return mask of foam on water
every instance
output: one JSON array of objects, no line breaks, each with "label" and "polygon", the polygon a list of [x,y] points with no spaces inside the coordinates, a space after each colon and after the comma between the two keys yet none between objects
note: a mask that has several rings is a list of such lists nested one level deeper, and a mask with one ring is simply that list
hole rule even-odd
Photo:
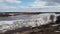
[{"label": "foam on water", "polygon": [[[0,31],[7,31],[7,30],[16,29],[16,28],[29,27],[30,25],[31,27],[40,26],[40,25],[48,24],[49,22],[51,22],[50,17],[52,14],[39,14],[39,15],[32,15],[32,16],[12,16],[12,17],[5,17],[4,19],[6,20],[3,20],[2,18],[0,19],[1,21],[0,21]],[[54,14],[55,15],[55,14]],[[2,19],[2,20],[1,19]]]}]

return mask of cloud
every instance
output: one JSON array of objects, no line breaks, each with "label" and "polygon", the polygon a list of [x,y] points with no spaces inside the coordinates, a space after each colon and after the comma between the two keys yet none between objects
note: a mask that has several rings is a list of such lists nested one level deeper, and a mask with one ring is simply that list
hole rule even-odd
[{"label": "cloud", "polygon": [[48,6],[60,6],[60,0],[40,0],[48,3],[45,4]]},{"label": "cloud", "polygon": [[32,3],[30,7],[35,7],[35,8],[44,6],[44,5],[47,3],[42,1],[36,0],[33,4]]},{"label": "cloud", "polygon": [[47,2],[45,6],[59,6],[59,4],[57,3],[51,2]]},{"label": "cloud", "polygon": [[23,1],[13,0],[6,0],[6,2],[13,3],[21,3]]},{"label": "cloud", "polygon": [[60,12],[60,6],[56,7],[57,6],[52,7],[54,6],[47,6],[49,7],[45,7],[40,10],[42,12]]},{"label": "cloud", "polygon": [[17,8],[12,6],[8,6],[4,5],[5,6],[0,6],[0,12],[14,12]]},{"label": "cloud", "polygon": [[58,0],[36,0],[35,2],[31,4],[32,5],[28,7],[33,7],[37,8],[38,6],[38,8],[46,6],[57,6],[55,7],[60,6],[60,1]]},{"label": "cloud", "polygon": [[[3,12],[60,12],[60,5],[59,7],[53,6],[55,7],[49,6],[51,7],[47,7],[39,8],[17,8],[13,7],[9,8],[9,7],[3,9],[3,8],[0,10],[1,12],[5,11]],[[3,11],[1,11],[1,10],[2,10]]]},{"label": "cloud", "polygon": [[42,1],[53,2],[60,3],[60,0],[40,0]]},{"label": "cloud", "polygon": [[13,9],[17,7],[12,6],[8,6],[7,4],[3,2],[4,3],[0,3],[0,9],[9,9],[13,8]]},{"label": "cloud", "polygon": [[1,6],[0,9],[15,9],[17,8],[12,6],[8,6],[4,5],[6,6]]},{"label": "cloud", "polygon": [[13,12],[17,10],[19,8],[16,6],[11,6],[6,3],[19,3],[20,5],[21,1],[15,0],[0,0],[0,12]]},{"label": "cloud", "polygon": [[[7,5],[7,3],[19,3],[20,4],[22,1],[19,1],[19,0],[0,0],[0,12],[60,12],[60,2],[58,0],[57,1],[56,0],[54,1],[54,0],[37,0],[34,2],[30,6],[23,6],[21,5],[21,6],[19,5],[19,6],[9,6],[9,5]],[[8,2],[6,3],[6,2]],[[49,2],[50,1],[50,2]],[[13,4],[14,5],[14,4]]]},{"label": "cloud", "polygon": [[3,2],[3,0],[0,0],[0,2]]}]

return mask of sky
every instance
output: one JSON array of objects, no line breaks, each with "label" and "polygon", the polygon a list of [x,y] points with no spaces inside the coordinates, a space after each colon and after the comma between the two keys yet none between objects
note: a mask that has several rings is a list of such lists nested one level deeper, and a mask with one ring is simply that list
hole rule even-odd
[{"label": "sky", "polygon": [[0,12],[60,12],[60,0],[0,0]]}]

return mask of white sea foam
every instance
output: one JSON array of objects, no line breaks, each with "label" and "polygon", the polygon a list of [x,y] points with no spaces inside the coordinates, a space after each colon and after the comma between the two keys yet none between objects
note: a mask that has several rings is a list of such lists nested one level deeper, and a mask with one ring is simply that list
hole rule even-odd
[{"label": "white sea foam", "polygon": [[[57,15],[55,14],[51,14],[45,13],[47,14],[41,14],[29,16],[15,16],[6,18],[4,18],[8,20],[1,20],[0,23],[0,31],[4,31],[2,32],[9,30],[16,29],[16,28],[29,27],[29,26],[33,27],[42,25],[47,24],[50,22],[51,22],[50,17],[52,15]],[[9,20],[9,18],[10,18],[10,19]],[[21,18],[21,19],[20,20],[20,18]],[[23,19],[22,20],[22,18],[23,18]]]}]

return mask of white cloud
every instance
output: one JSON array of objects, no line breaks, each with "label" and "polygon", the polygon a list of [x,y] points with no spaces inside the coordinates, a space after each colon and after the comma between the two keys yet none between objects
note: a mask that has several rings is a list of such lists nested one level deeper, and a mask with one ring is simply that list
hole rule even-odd
[{"label": "white cloud", "polygon": [[8,6],[7,4],[1,3],[0,4],[0,12],[8,12],[12,11],[12,12],[16,9],[18,8],[14,6]]},{"label": "white cloud", "polygon": [[[4,11],[7,12],[15,12],[13,11],[18,12],[16,11],[21,12],[59,12],[60,10],[60,5],[59,4],[55,4],[58,6],[51,6],[53,5],[49,6],[45,6],[46,4],[50,4],[48,2],[44,1],[36,0],[35,2],[31,4],[32,5],[28,7],[20,6],[16,7],[14,6],[8,6],[8,5],[4,3],[0,3],[0,12]],[[20,1],[16,0],[5,0],[7,1],[6,2],[13,3],[22,3]],[[5,2],[4,0],[1,0],[0,2]],[[55,7],[55,8],[54,9],[54,7]],[[1,10],[2,9],[4,10]]]},{"label": "white cloud", "polygon": [[0,2],[3,2],[3,0],[0,0]]},{"label": "white cloud", "polygon": [[17,7],[12,6],[8,6],[8,5],[4,3],[0,3],[0,9],[11,9],[11,8],[15,9]]},{"label": "white cloud", "polygon": [[36,0],[33,4],[32,3],[30,7],[36,7],[34,8],[45,6],[46,2],[38,0]]},{"label": "white cloud", "polygon": [[18,10],[17,9],[19,8],[16,6],[11,6],[7,5],[6,1],[7,2],[12,3],[21,3],[21,1],[15,0],[0,0],[0,12],[5,12],[3,11],[8,12],[12,11],[11,12]]},{"label": "white cloud", "polygon": [[60,6],[56,7],[57,6],[52,7],[54,6],[51,6],[47,7],[49,6],[46,6],[38,8],[33,8],[27,7],[29,8],[23,8],[17,9],[18,11],[25,12],[60,12]]},{"label": "white cloud", "polygon": [[0,6],[0,9],[13,9],[11,8],[16,9],[16,7],[10,6]]},{"label": "white cloud", "polygon": [[[57,6],[55,7],[60,6],[60,4],[55,2],[51,2],[44,0],[36,0],[35,2],[31,4],[32,5],[28,7],[32,8],[30,7],[35,8],[39,8],[47,6]],[[51,1],[52,1],[53,0],[51,0]]]},{"label": "white cloud", "polygon": [[6,0],[6,2],[13,3],[21,3],[23,1],[13,0]]}]

